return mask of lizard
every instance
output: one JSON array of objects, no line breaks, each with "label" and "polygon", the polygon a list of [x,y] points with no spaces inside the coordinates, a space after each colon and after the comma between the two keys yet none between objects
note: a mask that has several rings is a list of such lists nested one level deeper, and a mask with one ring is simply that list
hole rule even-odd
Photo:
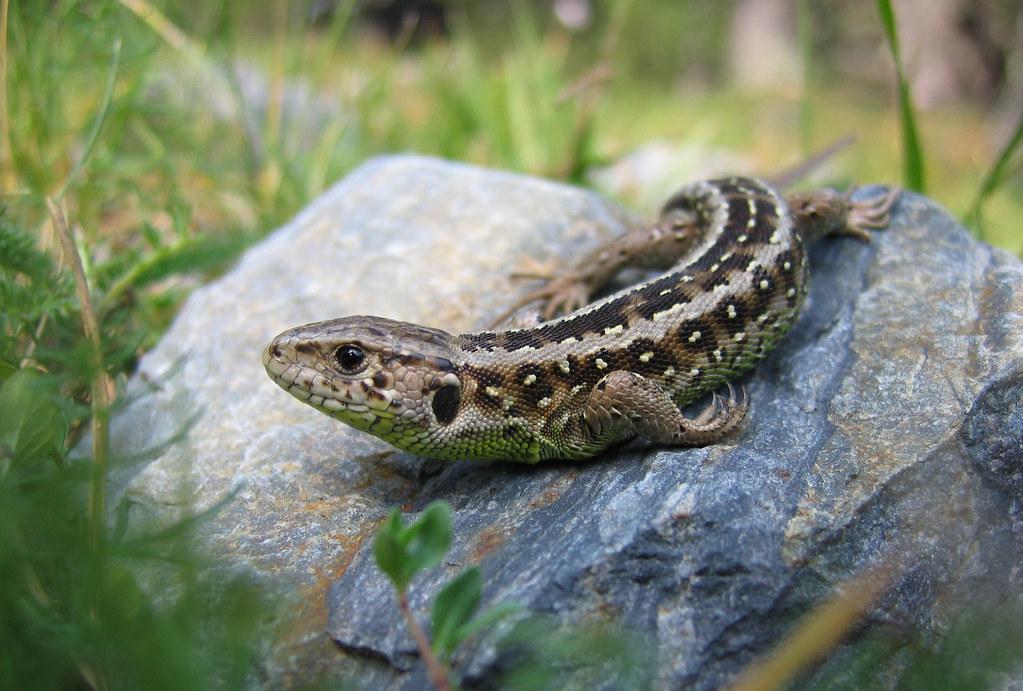
[{"label": "lizard", "polygon": [[[584,459],[637,436],[656,444],[698,446],[714,443],[738,429],[750,406],[745,390],[730,383],[754,367],[790,329],[806,296],[808,272],[805,242],[824,235],[845,234],[869,241],[868,230],[885,228],[898,188],[864,201],[829,189],[783,195],[769,184],[751,177],[730,177],[695,183],[682,188],[663,205],[658,222],[634,228],[593,250],[570,269],[518,300],[514,307],[545,299],[544,322],[528,328],[493,329],[456,335],[434,328],[373,316],[349,316],[295,327],[276,336],[262,351],[263,366],[276,384],[321,412],[415,454],[446,460],[497,459],[534,463],[544,459]],[[627,266],[660,270],[656,276],[586,305],[591,296]],[[686,416],[681,409],[709,395],[711,400],[695,418]]]}]

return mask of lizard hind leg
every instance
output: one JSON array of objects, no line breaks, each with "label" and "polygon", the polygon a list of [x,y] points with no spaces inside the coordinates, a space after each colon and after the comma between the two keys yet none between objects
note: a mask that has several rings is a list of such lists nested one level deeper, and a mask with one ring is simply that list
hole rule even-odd
[{"label": "lizard hind leg", "polygon": [[749,403],[744,388],[738,397],[729,383],[727,399],[715,394],[711,404],[695,418],[686,417],[665,390],[656,382],[629,371],[619,370],[608,374],[593,387],[584,405],[584,418],[589,432],[595,440],[616,436],[616,432],[623,429],[659,444],[673,445],[702,446],[719,440],[736,429],[748,413]]}]

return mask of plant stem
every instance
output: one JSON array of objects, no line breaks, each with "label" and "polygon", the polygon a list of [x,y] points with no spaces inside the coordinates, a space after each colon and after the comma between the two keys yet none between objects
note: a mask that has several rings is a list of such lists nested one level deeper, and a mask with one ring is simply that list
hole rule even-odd
[{"label": "plant stem", "polygon": [[91,546],[98,551],[102,544],[105,507],[105,486],[108,450],[109,411],[114,399],[115,389],[113,381],[103,366],[101,336],[81,257],[71,235],[64,212],[54,200],[48,197],[47,202],[53,224],[61,244],[65,261],[72,273],[81,310],[81,316],[84,333],[91,346],[92,356],[92,445],[93,457],[89,509],[89,533]]},{"label": "plant stem", "polygon": [[450,691],[451,687],[447,669],[434,654],[424,632],[412,614],[406,592],[403,590],[398,593],[399,597],[399,607],[405,619],[422,658],[427,668],[427,672],[432,684],[441,691]]}]

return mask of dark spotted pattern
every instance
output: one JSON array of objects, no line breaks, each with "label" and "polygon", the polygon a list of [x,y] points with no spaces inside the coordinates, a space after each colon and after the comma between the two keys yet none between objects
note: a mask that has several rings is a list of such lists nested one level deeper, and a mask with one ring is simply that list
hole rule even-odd
[{"label": "dark spotted pattern", "polygon": [[497,334],[490,332],[480,332],[474,333],[464,334],[460,336],[461,346],[466,352],[477,352],[481,350],[489,351],[493,351],[497,343]]},{"label": "dark spotted pattern", "polygon": [[[713,343],[716,338],[715,329],[710,319],[698,317],[694,317],[685,321],[676,328],[673,334],[674,338],[672,345],[676,350],[683,352],[687,351],[694,352],[704,351],[709,343]],[[689,340],[699,331],[699,339]]]},{"label": "dark spotted pattern", "polygon": [[505,333],[501,345],[504,350],[513,351],[523,348],[527,348],[538,349],[545,345],[549,342],[536,330],[526,330],[510,331]]},{"label": "dark spotted pattern", "polygon": [[687,304],[690,300],[689,295],[681,288],[682,284],[678,284],[678,276],[668,276],[654,281],[635,293],[636,298],[635,311],[645,320],[653,319],[654,314],[664,311],[677,303]]},{"label": "dark spotted pattern", "polygon": [[[625,235],[618,243],[594,251],[594,270],[577,269],[576,280],[587,290],[596,290],[622,266],[674,269],[581,310],[531,329],[450,335],[438,330],[376,317],[347,317],[285,331],[264,352],[264,362],[273,377],[298,397],[300,387],[312,387],[323,367],[294,371],[285,359],[291,349],[299,360],[329,362],[339,347],[354,346],[366,350],[368,373],[326,379],[338,400],[348,391],[371,403],[369,413],[312,405],[360,429],[365,429],[404,449],[442,458],[509,458],[531,462],[551,457],[587,457],[640,431],[622,426],[614,417],[616,408],[599,413],[600,398],[628,408],[640,390],[668,396],[683,406],[753,367],[792,324],[805,291],[806,267],[801,235],[810,223],[820,234],[843,230],[853,217],[845,198],[818,194],[794,195],[802,215],[793,216],[779,197],[759,181],[738,177],[692,185],[667,202],[658,226]],[[888,207],[868,207],[880,219]],[[593,423],[592,406],[599,414],[610,419]]]},{"label": "dark spotted pattern", "polygon": [[571,354],[565,356],[564,360],[568,365],[567,372],[560,361],[549,363],[548,370],[555,379],[570,385],[576,381],[577,373],[581,370],[581,366],[578,356]]},{"label": "dark spotted pattern", "polygon": [[541,326],[536,329],[537,333],[549,343],[559,343],[569,338],[576,338],[590,334],[602,334],[605,327],[620,324],[625,324],[629,310],[630,296],[624,295],[604,305],[599,309],[584,313],[572,318],[553,322]]},{"label": "dark spotted pattern", "polygon": [[554,392],[554,386],[545,375],[542,367],[538,364],[530,363],[518,366],[514,379],[514,385],[521,393],[524,400],[532,406],[537,405],[542,399],[551,397]]},{"label": "dark spotted pattern", "polygon": [[[777,324],[789,325],[793,309],[802,297],[804,270],[800,240],[779,214],[780,200],[760,182],[741,178],[715,181],[708,187],[694,187],[667,202],[664,214],[689,213],[696,216],[695,225],[709,230],[719,218],[725,221],[719,232],[705,241],[710,243],[686,265],[611,297],[598,305],[530,329],[469,334],[457,338],[465,352],[522,353],[504,367],[497,359],[493,369],[503,371],[503,378],[479,379],[474,399],[488,407],[503,405],[508,414],[537,415],[537,409],[569,399],[572,387],[587,389],[615,370],[627,370],[686,389],[676,397],[684,402],[700,395],[702,388],[717,386],[726,370],[730,375],[747,369],[763,354],[765,342],[778,336]],[[638,326],[646,330],[659,319],[674,320],[678,311],[686,320],[655,339],[631,332]],[[500,397],[485,394],[488,386],[499,387]],[[529,386],[522,384],[530,373],[536,377]],[[734,285],[751,286],[740,295]],[[549,347],[553,349],[549,358],[539,354]],[[784,295],[791,287],[797,290],[791,298]],[[699,339],[689,341],[695,330],[700,332]],[[791,271],[780,268],[788,260]]]}]

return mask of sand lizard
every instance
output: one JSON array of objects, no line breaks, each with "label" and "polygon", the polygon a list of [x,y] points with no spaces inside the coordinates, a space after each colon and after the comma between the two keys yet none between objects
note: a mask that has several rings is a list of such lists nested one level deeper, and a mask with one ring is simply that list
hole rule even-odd
[{"label": "sand lizard", "polygon": [[[576,267],[518,301],[546,300],[545,317],[568,313],[530,328],[485,331],[456,335],[435,329],[378,317],[353,316],[305,325],[281,333],[263,351],[263,363],[270,377],[289,393],[324,413],[413,453],[443,459],[497,458],[532,463],[545,459],[589,457],[637,435],[659,444],[705,445],[734,431],[749,410],[745,391],[737,395],[729,382],[752,368],[793,324],[806,292],[807,269],[804,240],[838,232],[868,239],[867,228],[884,228],[897,191],[863,202],[829,190],[786,195],[755,178],[733,177],[688,185],[666,202],[656,225],[634,229],[589,253]],[[626,265],[663,269],[665,273],[587,305],[587,299]],[[694,419],[679,409],[711,393],[713,399]],[[713,393],[727,386],[727,398]]]}]

